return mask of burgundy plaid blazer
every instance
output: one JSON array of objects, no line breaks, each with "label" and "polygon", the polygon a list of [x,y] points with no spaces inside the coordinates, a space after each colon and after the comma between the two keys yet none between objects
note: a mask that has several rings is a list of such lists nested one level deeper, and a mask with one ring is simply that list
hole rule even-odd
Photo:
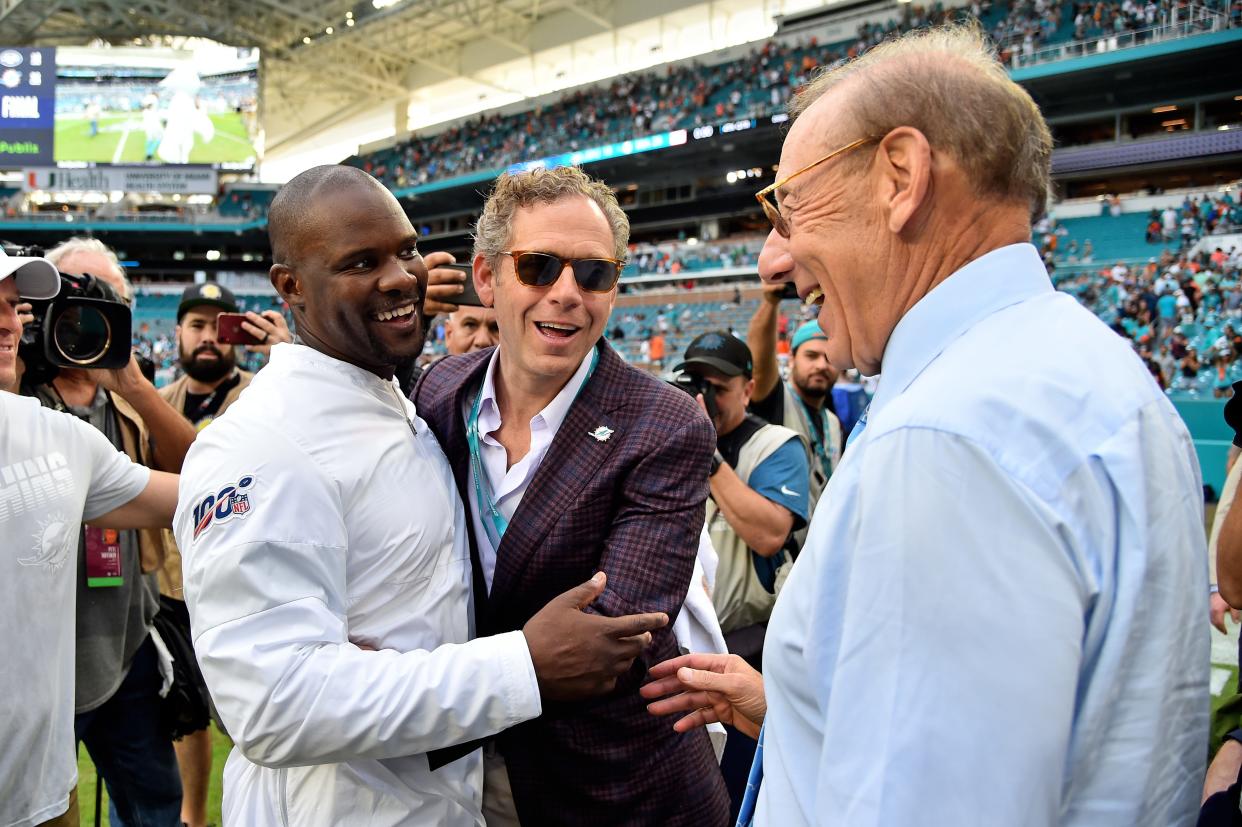
[{"label": "burgundy plaid blazer", "polygon": [[[544,703],[542,716],[498,735],[498,748],[505,758],[518,814],[524,825],[631,825],[716,827],[728,823],[729,799],[707,735],[701,728],[683,735],[673,731],[671,719],[651,717],[638,691],[651,665],[679,654],[671,627],[689,587],[709,490],[707,477],[716,439],[710,422],[689,396],[628,365],[603,341],[597,368],[569,411],[501,540],[490,596],[484,585],[472,536],[478,636],[518,630],[550,600],[602,570],[609,576],[605,591],[591,608],[608,616],[654,611],[667,612],[671,625],[653,634],[653,643],[607,696],[570,703]],[[420,416],[428,422],[448,456],[463,500],[473,496],[463,412],[480,389],[492,349],[439,361],[423,373],[412,395]],[[602,425],[613,430],[606,442],[589,435]]]}]

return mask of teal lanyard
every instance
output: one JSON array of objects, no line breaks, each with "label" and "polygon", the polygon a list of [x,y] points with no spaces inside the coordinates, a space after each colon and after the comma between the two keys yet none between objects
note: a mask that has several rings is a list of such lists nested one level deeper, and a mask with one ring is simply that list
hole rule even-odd
[{"label": "teal lanyard", "polygon": [[791,395],[801,407],[808,420],[807,428],[814,453],[818,458],[825,475],[825,479],[830,478],[833,470],[831,460],[826,448],[826,439],[829,433],[827,420],[820,411],[819,415],[822,428],[822,435],[814,426],[816,413],[809,408],[796,391],[791,391]]},{"label": "teal lanyard", "polygon": [[[508,527],[508,520],[500,510],[494,499],[490,483],[486,475],[482,464],[478,421],[484,389],[481,385],[466,422],[466,435],[469,448],[471,469],[475,494],[481,522],[494,551],[498,551],[501,541]],[[589,369],[575,396],[575,400],[590,379],[599,361],[599,350],[595,348]]]}]

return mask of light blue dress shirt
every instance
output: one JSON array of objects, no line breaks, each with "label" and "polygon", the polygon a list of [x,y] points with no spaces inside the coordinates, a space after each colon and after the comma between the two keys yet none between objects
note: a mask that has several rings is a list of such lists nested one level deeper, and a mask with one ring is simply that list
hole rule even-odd
[{"label": "light blue dress shirt", "polygon": [[765,764],[755,824],[779,827],[814,824],[852,827],[1076,825],[1095,827],[1163,827],[1194,824],[1205,767],[1208,719],[1207,575],[1200,473],[1188,431],[1128,345],[1070,297],[1054,292],[1034,246],[1019,244],[995,250],[954,273],[909,311],[894,330],[882,359],[882,377],[862,434],[852,443],[819,503],[805,547],[775,605],[765,645]]}]

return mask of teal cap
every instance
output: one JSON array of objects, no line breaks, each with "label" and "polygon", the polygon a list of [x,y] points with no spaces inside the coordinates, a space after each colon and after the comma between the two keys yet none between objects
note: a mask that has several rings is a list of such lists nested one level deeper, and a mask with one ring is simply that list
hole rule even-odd
[{"label": "teal cap", "polygon": [[801,325],[795,332],[791,344],[791,349],[795,351],[803,344],[813,339],[827,339],[827,336],[820,327],[817,320],[811,320]]}]

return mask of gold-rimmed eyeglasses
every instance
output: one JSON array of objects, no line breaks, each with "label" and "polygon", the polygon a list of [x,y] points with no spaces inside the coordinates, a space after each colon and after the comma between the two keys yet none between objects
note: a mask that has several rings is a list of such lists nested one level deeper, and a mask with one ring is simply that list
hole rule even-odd
[{"label": "gold-rimmed eyeglasses", "polygon": [[819,159],[755,193],[756,198],[762,207],[765,214],[776,230],[783,237],[788,238],[790,234],[789,225],[781,213],[779,206],[775,200],[775,191],[784,186],[794,179],[826,162],[831,159],[862,146],[880,140],[875,137],[866,137],[854,141],[827,154]]}]

